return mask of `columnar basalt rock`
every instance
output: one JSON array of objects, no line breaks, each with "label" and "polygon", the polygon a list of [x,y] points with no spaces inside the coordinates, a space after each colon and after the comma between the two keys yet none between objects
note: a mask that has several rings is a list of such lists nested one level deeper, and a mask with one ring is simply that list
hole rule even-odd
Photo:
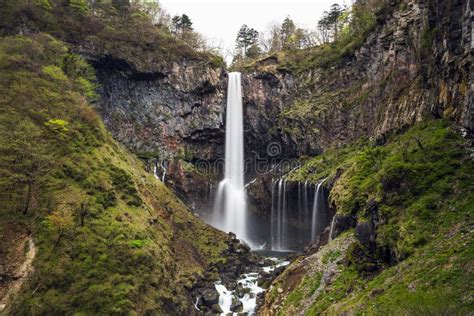
[{"label": "columnar basalt rock", "polygon": [[[324,67],[307,69],[298,73],[279,66],[276,57],[269,63],[267,58],[258,63],[246,76],[246,102],[248,118],[247,143],[257,150],[272,141],[280,141],[282,145],[282,158],[314,154],[321,150],[353,141],[361,137],[379,137],[385,133],[430,117],[447,117],[468,128],[472,128],[472,80],[470,72],[472,55],[471,23],[472,5],[470,1],[437,1],[431,2],[407,0],[395,1],[388,16],[380,18],[379,24],[354,53],[331,65],[328,70]],[[301,104],[307,104],[312,110],[298,117],[292,113],[303,110]]]},{"label": "columnar basalt rock", "polygon": [[140,73],[124,61],[118,63],[103,57],[94,61],[101,86],[101,101],[98,106],[99,111],[114,137],[139,154],[154,155],[161,158],[211,159],[222,155],[223,135],[224,92],[225,76],[221,68],[215,68],[195,62],[189,61],[172,64],[167,68],[151,73]]}]

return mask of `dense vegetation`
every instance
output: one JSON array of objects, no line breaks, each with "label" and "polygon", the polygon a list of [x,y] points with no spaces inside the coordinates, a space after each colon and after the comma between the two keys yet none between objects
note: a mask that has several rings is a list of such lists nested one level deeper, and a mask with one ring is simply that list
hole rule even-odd
[{"label": "dense vegetation", "polygon": [[[472,298],[473,284],[472,263],[474,259],[472,228],[472,210],[474,206],[473,181],[474,165],[471,142],[461,137],[455,127],[446,121],[439,120],[419,124],[407,131],[401,131],[390,136],[385,144],[367,141],[337,149],[329,150],[320,156],[311,159],[299,170],[290,175],[290,179],[315,181],[326,177],[335,181],[331,191],[330,200],[338,215],[355,216],[360,223],[373,221],[375,215],[377,224],[375,246],[366,245],[355,239],[353,230],[344,233],[312,257],[298,260],[277,282],[271,295],[276,299],[276,290],[289,284],[291,289],[283,303],[282,316],[302,309],[308,314],[351,312],[383,313],[396,311],[402,315],[423,314],[438,315],[469,313],[474,307]],[[319,267],[314,269],[308,267],[304,275],[297,267],[306,259],[306,266]],[[332,267],[335,274],[328,277],[322,276]],[[296,282],[293,273],[300,274]],[[377,210],[374,216],[374,204]]]},{"label": "dense vegetation", "polygon": [[254,42],[241,59],[242,52],[237,51],[233,67],[244,70],[259,69],[261,61],[269,57],[277,58],[279,69],[288,70],[297,72],[317,67],[328,67],[332,64],[340,61],[354,52],[364,42],[368,35],[376,26],[379,21],[383,21],[393,7],[387,0],[365,0],[356,2],[349,7],[344,7],[334,4],[323,16],[319,21],[317,31],[310,31],[297,27],[294,21],[288,17],[279,25],[273,26],[268,32],[263,34],[259,43]]},{"label": "dense vegetation", "polygon": [[[41,34],[5,37],[0,40],[0,111],[1,130],[0,137],[0,234],[2,238],[0,253],[5,255],[22,256],[10,253],[7,232],[14,227],[33,235],[38,251],[34,262],[35,272],[14,302],[11,312],[22,314],[65,314],[73,311],[86,314],[122,314],[132,311],[142,314],[148,312],[161,313],[183,311],[190,307],[189,298],[183,287],[192,283],[212,263],[220,260],[220,254],[225,247],[223,235],[196,219],[174,195],[152,176],[145,172],[141,163],[112,139],[89,103],[97,98],[94,92],[94,72],[81,56],[73,54],[65,44],[49,35]],[[2,264],[7,267],[12,257],[2,255]]]},{"label": "dense vegetation", "polygon": [[109,1],[96,1],[76,0],[72,1],[52,0],[5,0],[0,11],[0,34],[15,34],[20,33],[27,34],[40,31],[45,32],[65,42],[73,44],[80,53],[98,55],[95,57],[111,57],[128,62],[135,70],[145,72],[159,71],[161,67],[173,62],[185,59],[192,60],[198,60],[215,67],[223,67],[223,60],[206,47],[200,35],[192,31],[189,24],[185,29],[175,30],[162,8],[155,3],[151,2]]},{"label": "dense vegetation", "polygon": [[[185,313],[194,307],[186,290],[213,264],[224,260],[225,236],[196,219],[167,187],[145,171],[141,161],[112,139],[93,108],[98,99],[94,70],[83,56],[126,61],[133,71],[154,72],[175,61],[198,60],[206,67],[224,67],[222,59],[203,49],[197,51],[192,47],[198,40],[187,15],[178,16],[167,22],[159,14],[159,7],[135,6],[127,0],[100,1],[70,0],[6,0],[0,11],[0,234],[0,267],[8,269],[11,259],[22,259],[28,247],[10,247],[13,234],[31,237],[37,248],[33,273],[8,308],[7,314],[151,314]],[[350,228],[316,252],[299,258],[275,281],[266,299],[284,315],[302,312],[311,315],[324,313],[413,314],[466,314],[474,310],[473,263],[474,153],[469,135],[462,137],[455,124],[444,120],[432,120],[393,132],[380,139],[360,139],[352,144],[332,148],[315,157],[302,159],[303,166],[289,174],[288,180],[317,182],[324,178],[331,184],[330,205],[339,218],[356,218],[359,224],[376,224],[374,243],[365,243],[356,229]],[[372,82],[366,78],[345,81],[333,71],[364,42],[369,34],[387,14],[389,7],[386,0],[357,1],[351,8],[332,7],[319,23],[322,37],[317,46],[306,43],[308,34],[288,18],[271,33],[267,48],[258,46],[256,31],[247,27],[240,31],[238,44],[245,57],[235,64],[235,68],[265,72],[291,71],[310,95],[297,95],[282,110],[274,108],[273,126],[296,139],[318,139],[318,123],[331,107],[351,113],[357,106],[384,111],[387,103],[399,105],[418,93],[422,85],[419,76],[411,81],[395,68]],[[420,39],[418,54],[420,70],[425,67],[436,30],[426,28]],[[317,68],[328,81],[317,87],[313,78],[304,73]],[[278,61],[269,66],[264,63],[268,56]],[[183,164],[183,170],[192,173],[192,164]]]}]

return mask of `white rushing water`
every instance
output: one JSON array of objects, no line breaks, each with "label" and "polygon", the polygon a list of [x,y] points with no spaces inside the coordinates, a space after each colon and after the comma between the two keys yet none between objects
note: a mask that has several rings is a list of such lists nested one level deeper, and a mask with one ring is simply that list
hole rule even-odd
[{"label": "white rushing water", "polygon": [[333,240],[334,237],[333,236],[335,227],[336,215],[334,215],[332,220],[331,223],[329,235],[329,241]]},{"label": "white rushing water", "polygon": [[222,311],[222,315],[226,315],[232,312],[231,311],[230,307],[231,308],[233,297],[233,291],[227,290],[227,288],[219,282],[218,281],[215,285],[216,290],[219,294],[219,306],[221,307]]},{"label": "white rushing water", "polygon": [[166,168],[164,164],[164,162],[160,164],[160,166],[162,170],[162,174],[161,178],[159,177],[157,168],[158,164],[156,161],[153,167],[153,171],[154,177],[164,183],[165,181],[166,172]]},{"label": "white rushing water", "polygon": [[330,224],[334,230],[334,219],[332,219],[328,208],[326,194],[324,186],[326,179],[322,180],[316,184],[312,184],[308,181],[302,182],[291,182],[283,177],[278,179],[273,179],[271,185],[271,203],[270,238],[272,251],[285,252],[298,251],[310,243]]},{"label": "white rushing water", "polygon": [[219,183],[214,206],[213,222],[219,228],[227,232],[232,232],[236,234],[238,238],[250,243],[247,235],[246,226],[247,214],[246,201],[246,197],[244,185],[244,156],[243,133],[243,113],[242,104],[241,73],[234,72],[229,74],[226,115],[225,158],[225,170],[224,179]]},{"label": "white rushing water", "polygon": [[[272,182],[272,194],[271,217],[271,249],[275,251],[284,251],[285,249],[286,221],[286,180],[281,179],[277,182]],[[276,194],[274,193],[276,188]]]},{"label": "white rushing water", "polygon": [[[259,273],[255,272],[253,273],[249,273],[243,274],[239,280],[237,280],[237,284],[239,284],[245,289],[247,289],[245,294],[240,298],[236,295],[236,291],[229,291],[220,281],[215,283],[215,287],[219,295],[219,305],[222,310],[221,315],[236,315],[240,314],[249,315],[256,315],[257,299],[257,295],[265,291],[266,290],[258,285]],[[289,261],[283,261],[276,258],[270,258],[274,263],[274,265],[262,267],[262,271],[269,273],[275,269],[289,264]],[[231,311],[232,301],[235,300],[239,300],[242,304],[242,312],[236,313]]]},{"label": "white rushing water", "polygon": [[312,221],[311,228],[311,240],[313,240],[317,236],[318,223],[320,213],[322,210],[324,202],[324,197],[323,186],[322,186],[325,180],[321,180],[317,185],[317,187],[315,193],[313,207]]}]

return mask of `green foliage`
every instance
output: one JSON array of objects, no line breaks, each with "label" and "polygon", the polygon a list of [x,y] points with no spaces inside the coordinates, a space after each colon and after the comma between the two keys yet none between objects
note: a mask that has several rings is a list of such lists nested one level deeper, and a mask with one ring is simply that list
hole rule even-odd
[{"label": "green foliage", "polygon": [[135,190],[135,185],[131,177],[124,170],[117,167],[113,165],[109,165],[110,175],[112,180],[112,184],[119,190],[123,193],[122,197],[128,205],[133,206],[141,206],[142,201],[136,189]]},{"label": "green foliage", "polygon": [[344,11],[339,7],[334,7],[320,23],[319,27],[323,38],[323,44],[317,47],[310,48],[299,50],[294,50],[290,53],[281,52],[277,54],[278,58],[280,62],[279,67],[282,69],[288,69],[298,72],[302,72],[316,67],[327,68],[342,61],[346,57],[351,55],[358,48],[362,45],[368,35],[375,27],[377,23],[376,16],[385,9],[386,1],[382,0],[375,0],[373,1],[362,1],[356,2],[349,8]]},{"label": "green foliage", "polygon": [[91,65],[88,64],[84,58],[78,55],[74,54],[66,54],[63,58],[61,63],[61,67],[65,73],[68,77],[73,79],[76,87],[88,100],[89,102],[97,100],[97,96],[96,92],[97,86],[95,83],[95,72]]},{"label": "green foliage", "polygon": [[94,110],[87,103],[89,88],[93,86],[94,76],[89,65],[80,57],[70,52],[65,44],[48,35],[38,34],[27,37],[21,36],[0,38],[0,193],[0,232],[14,223],[22,223],[31,231],[37,248],[33,272],[9,308],[10,314],[29,315],[55,315],[62,314],[95,315],[119,315],[132,314],[139,310],[145,314],[184,314],[190,303],[183,286],[197,277],[214,262],[218,262],[225,247],[226,236],[210,228],[194,217],[176,197],[151,175],[145,172],[142,164],[109,136]]},{"label": "green foliage", "polygon": [[[335,179],[330,198],[338,213],[355,214],[361,222],[370,217],[366,210],[370,201],[378,203],[379,215],[376,239],[378,250],[372,253],[362,245],[356,245],[344,253],[346,260],[335,279],[313,303],[307,314],[327,314],[360,312],[371,314],[392,314],[397,315],[420,314],[438,315],[445,314],[464,314],[473,308],[474,302],[471,297],[473,275],[466,263],[474,257],[473,235],[469,233],[472,221],[474,162],[466,149],[468,144],[448,121],[438,120],[418,124],[408,130],[389,135],[383,146],[368,141],[337,149],[329,150],[320,156],[308,160],[302,168],[289,176],[294,180],[315,180],[328,177]],[[398,264],[391,266],[385,264],[381,253],[382,249],[390,249]],[[322,258],[322,262],[329,262],[339,254],[329,252]],[[311,296],[303,295],[299,300],[306,300]],[[290,293],[285,304],[293,299]]]},{"label": "green foliage", "polygon": [[237,35],[236,42],[236,47],[240,49],[243,49],[243,56],[246,57],[247,55],[247,50],[248,48],[256,43],[258,39],[258,33],[255,29],[251,28],[244,24],[240,29]]},{"label": "green foliage", "polygon": [[49,66],[44,66],[42,70],[43,72],[44,73],[48,75],[53,79],[61,81],[62,80],[67,80],[67,77],[59,67],[52,65],[47,65]]},{"label": "green foliage", "polygon": [[[99,1],[73,0],[62,3],[45,1],[17,0],[5,0],[0,13],[0,34],[5,35],[19,34],[19,29],[26,27],[31,30],[45,32],[53,35],[57,38],[76,46],[94,47],[94,53],[98,56],[106,55],[126,61],[130,67],[143,72],[152,72],[162,67],[166,63],[171,63],[186,58],[214,65],[215,55],[209,50],[202,52],[197,49],[203,47],[203,42],[198,33],[192,32],[190,17],[184,17],[183,26],[187,30],[178,37],[173,37],[166,24],[156,22],[156,18],[159,14],[159,8],[155,5],[147,3],[135,2],[131,5],[129,0]],[[84,80],[78,80],[79,84],[84,84]],[[84,75],[84,79],[90,81],[88,77]],[[86,85],[84,89],[92,91]]]},{"label": "green foliage", "polygon": [[52,9],[53,7],[50,1],[48,0],[34,0],[35,4],[36,5],[45,9]]},{"label": "green foliage", "polygon": [[87,14],[88,13],[90,9],[88,0],[69,0],[69,6],[74,9],[77,13],[83,14]]},{"label": "green foliage", "polygon": [[68,130],[67,128],[68,122],[60,119],[51,119],[46,122],[45,123],[46,126],[56,133],[63,134],[67,132]]}]

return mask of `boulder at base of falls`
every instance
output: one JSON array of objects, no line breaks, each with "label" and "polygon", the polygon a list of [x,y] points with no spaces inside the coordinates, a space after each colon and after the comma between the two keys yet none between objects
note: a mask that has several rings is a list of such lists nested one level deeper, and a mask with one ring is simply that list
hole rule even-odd
[{"label": "boulder at base of falls", "polygon": [[242,284],[240,283],[239,283],[236,288],[235,291],[235,295],[236,293],[237,297],[242,298],[245,294],[245,292]]},{"label": "boulder at base of falls", "polygon": [[223,312],[223,311],[219,305],[220,304],[214,304],[212,307],[212,312],[218,314],[224,313]]},{"label": "boulder at base of falls", "polygon": [[258,311],[260,307],[264,304],[265,298],[265,292],[261,292],[257,294],[256,301],[256,306],[255,310],[257,310]]},{"label": "boulder at base of falls", "polygon": [[212,305],[218,304],[219,300],[219,294],[215,288],[208,288],[203,290],[202,300],[207,307],[211,308],[214,306]]},{"label": "boulder at base of falls", "polygon": [[231,311],[237,313],[239,313],[243,311],[243,303],[239,300],[234,300],[230,308]]},{"label": "boulder at base of falls", "polygon": [[235,290],[237,286],[237,282],[235,281],[227,281],[229,282],[225,283],[225,287],[230,291],[234,291]]},{"label": "boulder at base of falls", "polygon": [[263,287],[261,288],[266,288],[270,285],[274,278],[273,274],[262,271],[261,273],[260,271],[260,276],[258,280],[258,286]]}]

